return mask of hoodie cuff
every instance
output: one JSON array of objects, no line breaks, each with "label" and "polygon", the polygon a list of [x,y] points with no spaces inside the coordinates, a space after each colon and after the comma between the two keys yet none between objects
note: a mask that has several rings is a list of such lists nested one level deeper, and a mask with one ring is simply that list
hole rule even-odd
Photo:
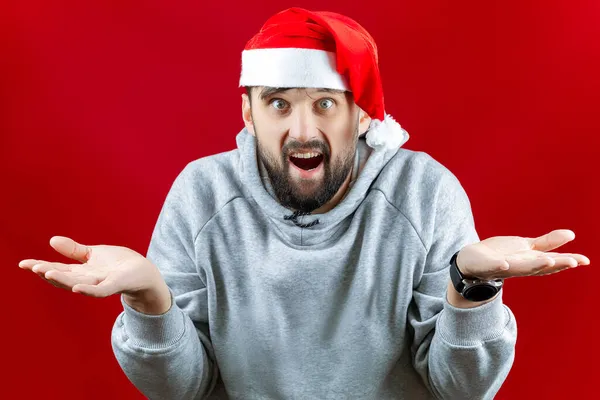
[{"label": "hoodie cuff", "polygon": [[511,316],[502,301],[502,295],[503,291],[501,290],[497,297],[490,302],[473,308],[466,309],[454,307],[446,299],[443,310],[438,320],[436,329],[444,340],[452,345],[461,346],[471,346],[480,344],[483,342],[495,339],[501,335],[510,321]]},{"label": "hoodie cuff", "polygon": [[124,330],[125,334],[124,340],[129,340],[139,347],[150,349],[160,349],[168,347],[174,344],[183,336],[185,329],[185,315],[181,309],[176,305],[172,291],[169,289],[171,296],[171,307],[166,313],[159,315],[151,315],[142,313],[134,309],[126,303],[122,294],[120,299],[124,309],[124,313],[121,321],[121,325]]}]

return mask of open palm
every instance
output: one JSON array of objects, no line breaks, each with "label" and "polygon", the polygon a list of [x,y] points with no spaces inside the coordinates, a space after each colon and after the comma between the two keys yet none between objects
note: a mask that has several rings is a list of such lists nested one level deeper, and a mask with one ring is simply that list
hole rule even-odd
[{"label": "open palm", "polygon": [[576,237],[572,230],[558,229],[538,237],[533,238],[514,236],[498,236],[489,238],[467,246],[461,250],[457,259],[457,263],[463,275],[486,279],[490,279],[537,275],[545,275],[554,273],[581,265],[587,265],[591,262],[587,257],[581,254],[569,253],[560,253],[551,251],[571,241]]},{"label": "open palm", "polygon": [[31,270],[54,285],[75,292],[95,297],[105,297],[117,293],[133,294],[149,287],[159,279],[159,272],[144,256],[126,247],[105,245],[82,245],[69,238],[61,236],[53,236],[50,241],[50,245],[59,253],[78,262],[70,264],[32,259],[21,260],[18,267]]}]

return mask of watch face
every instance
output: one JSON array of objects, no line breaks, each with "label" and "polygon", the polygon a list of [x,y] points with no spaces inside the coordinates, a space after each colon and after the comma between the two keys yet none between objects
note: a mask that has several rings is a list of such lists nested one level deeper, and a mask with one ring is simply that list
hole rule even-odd
[{"label": "watch face", "polygon": [[474,302],[483,301],[487,300],[495,296],[498,291],[496,287],[489,285],[474,285],[464,290],[463,297],[469,300]]}]

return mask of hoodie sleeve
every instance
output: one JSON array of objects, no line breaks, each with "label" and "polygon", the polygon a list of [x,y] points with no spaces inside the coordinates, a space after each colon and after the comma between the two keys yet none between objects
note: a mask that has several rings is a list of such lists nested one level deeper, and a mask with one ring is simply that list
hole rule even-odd
[{"label": "hoodie sleeve", "polygon": [[456,177],[447,170],[437,188],[430,215],[432,224],[424,235],[427,254],[422,276],[414,291],[408,317],[413,336],[412,348],[414,365],[431,392],[439,399],[493,399],[509,373],[514,360],[516,337],[516,323],[513,313],[502,301],[502,291],[493,301],[474,308],[460,309],[449,304],[446,297],[448,284],[450,278],[449,269],[452,255],[466,245],[479,241],[475,227],[469,199]]},{"label": "hoodie sleeve", "polygon": [[111,341],[115,357],[128,379],[149,399],[202,399],[213,389],[217,374],[209,335],[206,286],[196,268],[194,238],[195,228],[193,224],[194,211],[188,195],[189,187],[186,183],[185,169],[175,180],[164,203],[153,232],[146,257],[158,267],[170,290],[172,302],[171,308],[163,315],[149,315],[138,312],[121,299],[123,311],[117,318],[113,327]]}]

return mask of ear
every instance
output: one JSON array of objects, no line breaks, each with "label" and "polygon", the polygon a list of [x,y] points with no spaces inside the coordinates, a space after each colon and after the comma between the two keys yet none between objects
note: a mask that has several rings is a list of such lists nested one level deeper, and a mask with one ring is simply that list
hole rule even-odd
[{"label": "ear", "polygon": [[250,101],[248,96],[245,92],[242,96],[242,116],[245,126],[251,135],[255,136],[254,125],[252,117]]},{"label": "ear", "polygon": [[363,110],[359,107],[359,136],[364,134],[368,129],[370,125],[371,121],[371,117]]}]

